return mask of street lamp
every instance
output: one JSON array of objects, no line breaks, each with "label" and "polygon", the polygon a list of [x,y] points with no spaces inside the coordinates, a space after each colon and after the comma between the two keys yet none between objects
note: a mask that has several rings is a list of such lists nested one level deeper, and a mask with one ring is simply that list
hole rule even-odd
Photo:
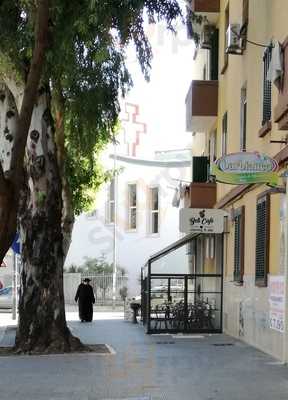
[{"label": "street lamp", "polygon": [[113,236],[113,280],[112,287],[113,305],[113,309],[115,309],[116,300],[117,272],[117,246],[116,242],[117,236],[117,196],[118,186],[116,170],[116,142],[115,135],[113,136],[114,156],[113,176],[114,182],[114,215]]}]

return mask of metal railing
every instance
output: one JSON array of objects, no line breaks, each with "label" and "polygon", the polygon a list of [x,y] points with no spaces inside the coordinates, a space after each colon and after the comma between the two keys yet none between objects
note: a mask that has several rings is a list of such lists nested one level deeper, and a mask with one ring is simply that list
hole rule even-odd
[{"label": "metal railing", "polygon": [[[91,280],[90,284],[93,288],[96,301],[96,305],[112,305],[113,301],[113,274],[94,275],[87,273],[81,273],[81,279],[88,278]],[[123,305],[123,300],[120,294],[120,290],[125,287],[127,288],[128,280],[128,276],[122,275],[117,275],[116,282],[116,305]]]}]

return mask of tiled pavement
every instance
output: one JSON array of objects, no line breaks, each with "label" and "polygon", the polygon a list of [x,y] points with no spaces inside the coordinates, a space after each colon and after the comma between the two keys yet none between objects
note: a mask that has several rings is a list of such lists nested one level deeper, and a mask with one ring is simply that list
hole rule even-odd
[{"label": "tiled pavement", "polygon": [[[117,354],[103,356],[94,354],[20,357],[0,357],[0,400],[7,400],[125,400],[179,400],[288,400],[288,369],[267,355],[229,337],[222,335],[188,338],[180,336],[176,338],[169,336],[149,336],[144,334],[142,327],[123,321],[122,313],[96,313],[92,324],[83,324],[77,322],[77,313],[68,313],[69,325],[75,335],[80,337],[84,343],[106,343],[113,347]],[[13,343],[13,330],[9,328],[3,338],[1,346]]]}]

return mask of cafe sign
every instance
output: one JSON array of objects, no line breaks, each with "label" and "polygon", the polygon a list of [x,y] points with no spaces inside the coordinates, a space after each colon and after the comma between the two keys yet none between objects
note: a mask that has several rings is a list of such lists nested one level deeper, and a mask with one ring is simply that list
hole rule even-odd
[{"label": "cafe sign", "polygon": [[202,209],[184,208],[180,210],[179,231],[187,234],[192,233],[202,233],[209,234],[224,233],[224,217],[228,215],[225,211],[216,209]]},{"label": "cafe sign", "polygon": [[278,165],[277,161],[262,153],[256,152],[240,152],[226,155],[218,159],[212,166],[212,173],[218,182],[237,185],[259,183],[265,183],[271,186],[277,186],[278,182],[278,176],[276,172],[278,169]]}]

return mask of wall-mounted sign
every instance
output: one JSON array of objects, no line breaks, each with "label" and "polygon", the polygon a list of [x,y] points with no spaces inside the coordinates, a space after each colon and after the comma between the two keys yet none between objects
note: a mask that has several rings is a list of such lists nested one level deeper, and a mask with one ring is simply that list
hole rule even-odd
[{"label": "wall-mounted sign", "polygon": [[277,161],[264,154],[256,152],[241,152],[239,153],[234,153],[226,155],[218,159],[212,167],[212,173],[216,178],[217,181],[223,183],[239,185],[244,184],[261,183],[265,183],[271,186],[278,186],[278,176],[276,172],[278,168],[278,164]]},{"label": "wall-mounted sign", "polygon": [[269,301],[270,305],[269,316],[269,324],[271,329],[276,330],[283,333],[284,332],[285,318],[285,283],[284,276],[274,276],[270,275],[269,280]]},{"label": "wall-mounted sign", "polygon": [[179,231],[187,234],[192,233],[202,233],[209,234],[224,233],[224,217],[228,215],[225,211],[216,209],[201,209],[185,208],[180,209]]}]

